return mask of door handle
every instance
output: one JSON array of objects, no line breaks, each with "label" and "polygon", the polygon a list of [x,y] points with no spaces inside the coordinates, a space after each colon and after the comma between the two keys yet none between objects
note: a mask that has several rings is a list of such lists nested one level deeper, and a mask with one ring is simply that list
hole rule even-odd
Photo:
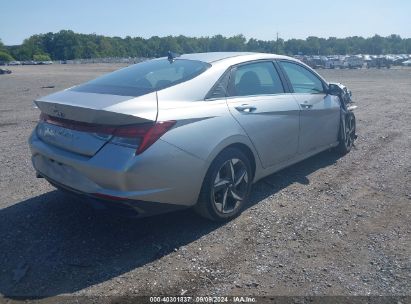
[{"label": "door handle", "polygon": [[250,113],[256,110],[257,108],[255,106],[247,105],[248,104],[243,104],[243,105],[235,107],[235,109],[239,111],[239,112]]},{"label": "door handle", "polygon": [[313,106],[314,105],[310,104],[302,103],[304,104],[300,104],[303,109],[309,109],[313,107]]}]

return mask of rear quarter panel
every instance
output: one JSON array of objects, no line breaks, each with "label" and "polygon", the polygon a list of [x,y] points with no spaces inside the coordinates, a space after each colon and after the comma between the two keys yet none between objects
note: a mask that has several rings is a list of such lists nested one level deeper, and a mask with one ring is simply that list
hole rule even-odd
[{"label": "rear quarter panel", "polygon": [[168,104],[168,107],[164,102],[159,109],[158,121],[177,120],[176,126],[162,137],[163,140],[205,161],[205,166],[203,170],[200,174],[204,177],[209,166],[216,156],[225,148],[232,144],[240,143],[245,145],[250,148],[254,155],[257,171],[261,165],[256,152],[250,140],[242,128],[229,112],[225,99],[214,100],[191,102],[176,102]]}]

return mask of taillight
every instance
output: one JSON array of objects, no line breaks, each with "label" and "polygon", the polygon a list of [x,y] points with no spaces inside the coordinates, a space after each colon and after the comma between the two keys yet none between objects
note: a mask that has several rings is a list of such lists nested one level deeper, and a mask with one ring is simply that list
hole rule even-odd
[{"label": "taillight", "polygon": [[83,132],[94,133],[97,135],[112,135],[110,143],[116,144],[134,148],[136,149],[136,155],[141,154],[154,143],[164,134],[175,125],[176,121],[167,121],[145,124],[121,126],[116,126],[95,124],[80,122],[64,119],[48,116],[47,114],[41,113],[39,120],[66,128]]},{"label": "taillight", "polygon": [[113,132],[113,138],[111,139],[111,143],[132,147],[136,148],[136,153],[137,155],[142,153],[160,138],[164,134],[173,127],[176,121],[165,121],[163,122],[157,122],[153,124],[135,125],[131,126],[119,127]]}]

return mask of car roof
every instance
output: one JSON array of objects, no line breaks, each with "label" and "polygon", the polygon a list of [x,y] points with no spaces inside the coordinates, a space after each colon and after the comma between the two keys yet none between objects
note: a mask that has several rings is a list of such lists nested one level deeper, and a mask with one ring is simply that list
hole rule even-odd
[{"label": "car roof", "polygon": [[234,57],[242,56],[252,54],[254,54],[250,52],[209,52],[205,53],[198,53],[184,54],[177,58],[192,60],[196,60],[205,62],[210,63],[217,61]]},{"label": "car roof", "polygon": [[196,60],[208,63],[213,63],[219,61],[236,59],[235,61],[241,62],[245,61],[263,59],[292,59],[292,58],[285,56],[264,53],[244,52],[208,52],[206,53],[200,53],[184,54],[178,57],[178,59]]}]

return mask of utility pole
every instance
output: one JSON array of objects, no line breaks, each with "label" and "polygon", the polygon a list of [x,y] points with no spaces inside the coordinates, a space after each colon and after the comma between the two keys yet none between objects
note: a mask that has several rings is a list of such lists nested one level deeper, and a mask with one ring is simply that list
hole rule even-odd
[{"label": "utility pole", "polygon": [[276,54],[279,54],[279,45],[278,44],[279,34],[277,31],[276,36]]}]

